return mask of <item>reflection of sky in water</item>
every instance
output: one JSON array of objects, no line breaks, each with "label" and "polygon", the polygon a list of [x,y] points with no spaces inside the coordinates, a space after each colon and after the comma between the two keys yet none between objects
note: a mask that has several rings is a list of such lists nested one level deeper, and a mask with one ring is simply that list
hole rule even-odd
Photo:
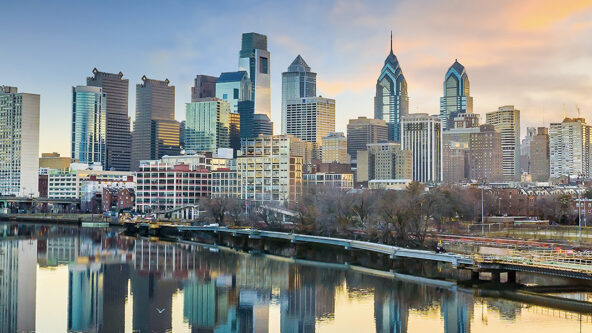
[{"label": "reflection of sky in water", "polygon": [[[379,278],[349,271],[299,265],[262,256],[255,257],[230,251],[213,252],[195,247],[173,245],[119,237],[114,233],[66,228],[51,231],[30,227],[18,231],[19,238],[9,234],[0,243],[0,333],[34,329],[38,332],[63,332],[69,329],[93,332],[129,332],[133,330],[189,332],[197,328],[204,332],[500,332],[580,332],[580,315],[572,313],[496,299],[475,298],[471,293],[449,290]],[[582,332],[592,332],[591,316],[582,316]],[[589,294],[565,294],[561,297],[585,297],[589,300]]]}]

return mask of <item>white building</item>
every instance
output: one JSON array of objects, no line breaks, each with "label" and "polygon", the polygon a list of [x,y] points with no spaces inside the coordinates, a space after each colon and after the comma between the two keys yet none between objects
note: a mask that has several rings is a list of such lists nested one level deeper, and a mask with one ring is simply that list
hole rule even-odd
[{"label": "white building", "polygon": [[412,151],[413,166],[413,180],[428,183],[439,183],[442,179],[442,136],[441,121],[438,116],[433,116],[423,113],[411,114],[402,117],[401,126],[401,149]]},{"label": "white building", "polygon": [[0,195],[33,196],[38,196],[39,142],[39,128],[40,96],[36,94],[18,93],[17,87],[0,86]]},{"label": "white building", "polygon": [[592,157],[591,141],[592,139],[592,126],[587,125],[584,118],[566,118],[560,123],[551,123],[549,130],[549,144],[550,178],[557,178],[563,176],[568,176],[577,177],[582,176],[588,178],[592,176],[590,161]]},{"label": "white building", "polygon": [[489,124],[494,125],[495,130],[501,133],[502,147],[502,157],[503,177],[505,181],[510,181],[518,179],[520,175],[520,167],[519,163],[520,151],[520,111],[515,109],[513,105],[500,106],[497,111],[490,112],[486,114],[486,123]]},{"label": "white building", "polygon": [[[102,192],[103,186],[112,186],[134,188],[135,184],[132,172],[120,171],[114,171],[94,170],[86,168],[82,169],[77,169],[82,165],[73,163],[70,169],[66,170],[62,170],[52,169],[47,171],[48,181],[48,198],[64,199],[68,198],[73,199],[80,199],[84,196],[88,196],[97,192]],[[90,191],[96,191],[91,194]]]},{"label": "white building", "polygon": [[332,187],[333,188],[343,190],[349,190],[353,188],[353,174],[349,173],[342,174],[338,173],[315,173],[313,174],[303,174],[303,185],[322,186]]}]

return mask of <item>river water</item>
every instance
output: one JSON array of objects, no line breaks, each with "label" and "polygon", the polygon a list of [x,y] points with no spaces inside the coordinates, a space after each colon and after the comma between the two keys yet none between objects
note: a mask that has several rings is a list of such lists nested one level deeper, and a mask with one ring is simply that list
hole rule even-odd
[{"label": "river water", "polygon": [[286,258],[261,255],[252,255],[225,249],[215,249],[193,245],[167,243],[121,236],[119,230],[29,225],[0,224],[0,332],[254,332],[492,332],[497,333],[592,332],[592,316],[497,299],[475,297],[469,290],[404,282],[339,267],[328,267],[310,262],[297,264]]}]

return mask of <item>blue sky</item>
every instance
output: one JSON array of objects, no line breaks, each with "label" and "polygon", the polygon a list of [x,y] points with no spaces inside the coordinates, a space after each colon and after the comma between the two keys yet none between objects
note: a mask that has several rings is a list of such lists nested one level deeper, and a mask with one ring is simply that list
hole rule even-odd
[{"label": "blue sky", "polygon": [[551,1],[504,1],[480,3],[459,0],[441,1],[139,1],[14,1],[3,4],[3,20],[2,49],[0,53],[0,84],[17,86],[21,92],[41,93],[41,152],[56,151],[68,156],[70,141],[71,86],[84,84],[93,67],[109,72],[122,72],[130,81],[130,117],[135,114],[135,86],[143,75],[157,79],[168,78],[176,88],[176,118],[183,121],[185,104],[190,100],[190,87],[196,74],[216,75],[237,69],[241,33],[253,31],[268,35],[272,79],[272,119],[278,133],[280,120],[281,73],[299,53],[318,75],[318,94],[336,99],[337,130],[344,131],[347,120],[361,115],[372,116],[375,82],[389,47],[389,32],[393,29],[395,50],[409,86],[411,112],[437,113],[444,74],[456,57],[467,69],[475,102],[475,112],[483,114],[505,104],[513,104],[522,111],[522,126],[540,126],[561,119],[565,103],[568,115],[575,115],[575,105],[579,104],[583,115],[592,118],[592,45],[588,37],[592,31],[591,1],[576,1],[558,5]]}]

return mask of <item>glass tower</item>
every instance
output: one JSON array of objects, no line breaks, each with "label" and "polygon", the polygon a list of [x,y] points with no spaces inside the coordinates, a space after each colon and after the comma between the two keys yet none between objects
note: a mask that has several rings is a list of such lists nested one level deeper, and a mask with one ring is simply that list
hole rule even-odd
[{"label": "glass tower", "polygon": [[287,134],[287,101],[308,97],[316,97],[316,73],[310,71],[311,69],[300,55],[298,55],[288,68],[287,72],[282,73],[282,134]]},{"label": "glass tower", "polygon": [[106,95],[100,87],[84,86],[78,86],[72,88],[73,94],[71,148],[71,154],[72,158],[77,160],[81,163],[93,164],[94,163],[101,163],[104,167],[106,163]]},{"label": "glass tower", "polygon": [[375,118],[385,120],[388,127],[388,137],[390,141],[400,142],[401,136],[401,130],[400,125],[402,117],[408,114],[408,109],[409,99],[407,91],[407,83],[401,69],[397,59],[393,52],[392,43],[392,32],[391,35],[391,50],[385,61],[376,85],[376,93],[374,101],[375,109]]},{"label": "glass tower", "polygon": [[185,150],[199,152],[216,152],[218,148],[225,148],[229,147],[229,113],[229,103],[223,100],[216,98],[203,98],[191,103],[186,104],[185,144]]},{"label": "glass tower", "polygon": [[257,114],[263,114],[271,118],[270,85],[270,53],[267,49],[267,36],[252,32],[242,34],[242,47],[239,53],[239,71],[246,71],[252,83],[252,97],[251,99],[254,103],[254,112]]},{"label": "glass tower", "polygon": [[454,118],[458,115],[464,113],[473,113],[473,99],[470,95],[470,86],[468,77],[464,67],[456,60],[446,73],[443,85],[444,96],[440,98],[440,118],[442,121],[443,130],[448,130],[454,128]]},{"label": "glass tower", "polygon": [[216,98],[224,100],[230,104],[230,113],[238,113],[238,102],[240,101],[251,100],[252,96],[252,84],[246,71],[238,71],[236,72],[226,72],[221,74],[217,81],[215,86]]}]

